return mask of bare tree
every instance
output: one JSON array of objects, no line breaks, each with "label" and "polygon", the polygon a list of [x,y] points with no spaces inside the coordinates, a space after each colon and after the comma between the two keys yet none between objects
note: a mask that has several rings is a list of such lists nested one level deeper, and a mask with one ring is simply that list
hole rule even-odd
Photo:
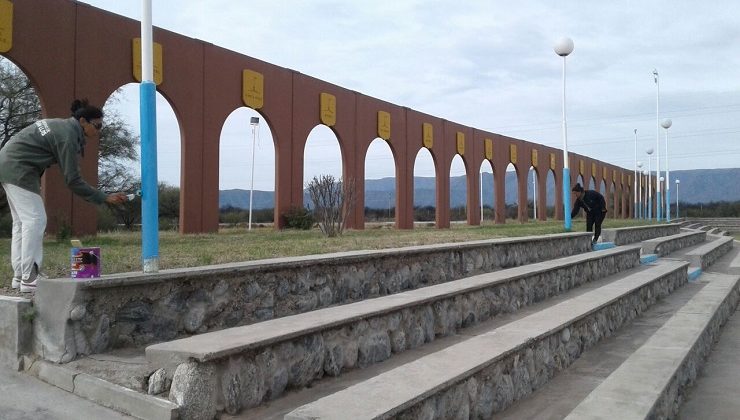
[{"label": "bare tree", "polygon": [[322,233],[328,237],[340,236],[343,232],[345,228],[346,219],[354,207],[355,201],[355,187],[354,182],[344,183],[341,179],[337,180],[331,175],[320,175],[314,177],[307,185],[309,196],[314,206],[314,217],[317,222]]}]

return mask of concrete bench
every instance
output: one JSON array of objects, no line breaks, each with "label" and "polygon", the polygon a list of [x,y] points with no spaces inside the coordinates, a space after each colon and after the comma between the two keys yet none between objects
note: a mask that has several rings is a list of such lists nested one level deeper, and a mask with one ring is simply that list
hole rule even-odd
[{"label": "concrete bench", "polygon": [[690,262],[692,266],[701,267],[702,270],[705,270],[719,258],[726,254],[733,246],[733,237],[718,237],[718,238],[703,245],[687,253],[686,257]]},{"label": "concrete bench", "polygon": [[[399,353],[503,313],[511,312],[587,282],[605,277],[639,265],[639,246],[630,246],[572,256],[489,273],[393,295],[271,320],[256,324],[216,331],[146,347],[146,358],[154,368],[165,367],[170,375],[174,372],[170,396],[186,411],[193,400],[188,396],[198,389],[209,389],[208,395],[199,395],[198,401],[224,401],[227,412],[234,413],[280,395],[285,389],[306,387],[323,376],[336,376],[349,369],[367,366],[387,359],[394,353]],[[215,384],[231,384],[233,390]],[[206,412],[215,415],[213,405]],[[208,377],[213,383],[200,383]]]},{"label": "concrete bench", "polygon": [[421,418],[490,418],[543,385],[559,371],[572,363],[586,350],[647,308],[659,298],[668,294],[686,282],[686,262],[666,261],[629,275],[607,285],[421,358],[298,408],[285,416],[285,420]]},{"label": "concrete bench", "polygon": [[690,231],[688,232],[684,232],[673,235],[650,239],[642,242],[642,250],[643,254],[656,254],[659,256],[665,256],[677,250],[698,244],[706,241],[706,232],[698,232]]},{"label": "concrete bench", "polygon": [[693,383],[722,325],[735,310],[740,294],[740,277],[712,273],[704,275],[702,281],[708,282],[702,289],[661,327],[652,337],[613,372],[576,407],[566,419],[572,420],[606,418],[612,418],[618,412],[620,419],[675,418],[678,413],[679,403],[685,399],[685,389]]},{"label": "concrete bench", "polygon": [[673,235],[680,233],[680,224],[660,224],[655,225],[628,227],[609,229],[602,230],[602,241],[607,242],[612,242],[619,246],[640,242],[657,237]]}]

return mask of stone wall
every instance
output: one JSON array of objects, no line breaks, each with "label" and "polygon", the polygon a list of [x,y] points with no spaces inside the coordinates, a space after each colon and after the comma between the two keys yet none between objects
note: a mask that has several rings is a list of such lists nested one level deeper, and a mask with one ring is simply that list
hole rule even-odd
[{"label": "stone wall", "polygon": [[700,267],[704,271],[717,260],[726,254],[733,248],[734,242],[733,238],[721,236],[714,236],[714,240],[701,247],[686,254],[692,265]]},{"label": "stone wall", "polygon": [[559,371],[570,365],[586,350],[644,311],[658,299],[667,295],[688,281],[685,270],[678,270],[639,289],[628,296],[576,320],[561,330],[521,347],[477,372],[471,372],[470,376],[426,398],[422,401],[398,413],[395,417],[407,419],[489,418],[527,396],[546,383]]},{"label": "stone wall", "polygon": [[352,318],[339,327],[294,336],[284,341],[203,363],[192,361],[178,366],[173,378],[170,398],[180,406],[182,411],[200,410],[211,401],[206,410],[214,416],[219,409],[233,414],[279,396],[287,389],[304,388],[324,376],[338,376],[341,372],[357,368],[363,368],[387,359],[393,354],[418,347],[439,337],[454,334],[459,330],[503,313],[513,312],[522,307],[551,297],[590,281],[603,278],[636,266],[639,260],[639,248],[635,247],[631,251],[550,270],[513,278],[508,281],[497,281],[485,287],[455,295],[421,299],[416,303],[379,316],[363,319]]},{"label": "stone wall", "polygon": [[602,230],[602,237],[604,242],[612,242],[617,246],[635,243],[659,237],[673,235],[680,233],[680,224],[675,223],[671,224],[665,224],[642,226],[607,229]]},{"label": "stone wall", "polygon": [[360,251],[239,263],[189,269],[165,270],[157,274],[129,273],[88,280],[56,279],[41,281],[35,298],[38,315],[34,327],[34,351],[43,358],[56,362],[68,362],[80,354],[100,353],[113,348],[140,346],[194,334],[257,322],[334,305],[347,303],[449,281],[472,275],[590,251],[590,235],[586,233],[565,234],[423,246],[377,251]]},{"label": "stone wall", "polygon": [[0,296],[0,365],[14,369],[20,368],[20,360],[21,356],[30,352],[32,336],[32,320],[34,316],[33,308],[29,299],[5,296]]},{"label": "stone wall", "polygon": [[660,256],[665,256],[675,251],[689,247],[704,242],[706,239],[706,232],[693,232],[691,233],[685,233],[680,237],[671,237],[657,238],[643,242],[643,252],[647,254],[654,253]]}]

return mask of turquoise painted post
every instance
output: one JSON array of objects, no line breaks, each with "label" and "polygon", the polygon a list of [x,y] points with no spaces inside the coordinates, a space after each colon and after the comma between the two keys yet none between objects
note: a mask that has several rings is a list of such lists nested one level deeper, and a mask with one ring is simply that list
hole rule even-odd
[{"label": "turquoise painted post", "polygon": [[564,217],[564,229],[567,231],[571,231],[572,227],[571,211],[570,207],[571,201],[570,172],[568,166],[563,168],[563,195]]},{"label": "turquoise painted post", "polygon": [[141,151],[142,199],[142,263],[144,272],[157,272],[159,267],[158,214],[157,148],[156,127],[156,84],[151,81],[143,81],[140,86]]}]

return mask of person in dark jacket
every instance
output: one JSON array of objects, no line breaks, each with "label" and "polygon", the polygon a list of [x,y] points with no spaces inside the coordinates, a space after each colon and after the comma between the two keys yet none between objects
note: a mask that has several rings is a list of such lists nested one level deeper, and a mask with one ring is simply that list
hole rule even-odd
[{"label": "person in dark jacket", "polygon": [[598,192],[593,190],[588,190],[584,191],[583,187],[578,183],[571,189],[575,194],[576,198],[573,209],[571,213],[571,219],[577,216],[582,207],[586,213],[586,227],[588,232],[595,232],[591,243],[596,243],[600,235],[602,224],[607,212],[605,197]]},{"label": "person in dark jacket", "polygon": [[11,212],[12,220],[11,263],[14,275],[11,283],[13,288],[20,288],[21,292],[35,292],[37,278],[41,276],[40,272],[43,256],[43,240],[47,220],[45,208],[41,195],[41,176],[51,164],[59,164],[65,184],[76,194],[87,201],[97,204],[120,204],[127,200],[125,193],[108,194],[93,187],[82,179],[79,167],[79,158],[87,140],[99,139],[103,116],[102,109],[88,104],[86,100],[75,100],[71,106],[72,117],[65,119],[41,119],[25,128],[9,139],[0,150],[0,182],[5,191]]}]

